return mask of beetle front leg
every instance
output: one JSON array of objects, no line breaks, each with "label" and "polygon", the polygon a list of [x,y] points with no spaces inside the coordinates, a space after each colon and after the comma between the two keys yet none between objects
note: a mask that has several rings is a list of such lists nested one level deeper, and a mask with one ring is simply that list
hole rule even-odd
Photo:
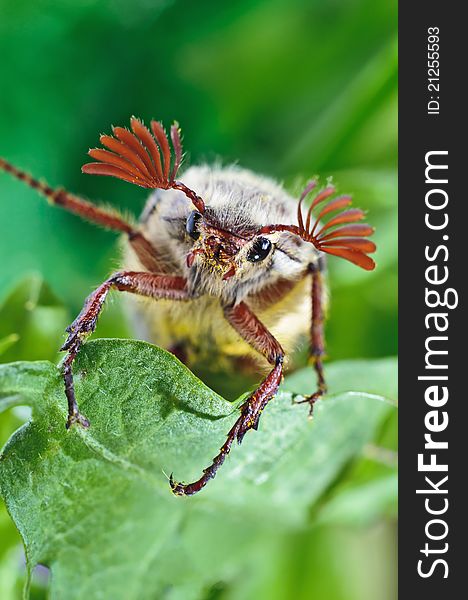
[{"label": "beetle front leg", "polygon": [[81,312],[72,324],[67,328],[68,336],[61,350],[68,351],[62,366],[66,395],[68,403],[68,412],[67,429],[76,423],[85,427],[89,427],[89,421],[80,413],[76,400],[73,381],[72,365],[85,339],[95,330],[99,315],[110,290],[124,291],[157,299],[187,300],[186,280],[178,276],[161,275],[145,272],[134,272],[129,271],[115,274],[98,287],[87,299]]},{"label": "beetle front leg", "polygon": [[246,304],[242,302],[236,306],[225,309],[225,315],[228,321],[241,336],[246,341],[256,350],[265,356],[274,367],[256,390],[240,407],[240,415],[227,435],[227,439],[210,466],[203,470],[203,475],[195,482],[186,484],[175,481],[171,474],[170,481],[171,489],[175,495],[190,496],[200,491],[215,476],[218,469],[224,462],[235,440],[240,444],[249,429],[257,429],[261,413],[270,400],[274,397],[282,380],[284,352],[279,343],[259,320]]}]

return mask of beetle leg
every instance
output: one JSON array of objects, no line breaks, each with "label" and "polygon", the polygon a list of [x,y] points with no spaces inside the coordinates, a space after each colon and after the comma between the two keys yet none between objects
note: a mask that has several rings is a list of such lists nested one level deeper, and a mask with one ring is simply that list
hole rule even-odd
[{"label": "beetle leg", "polygon": [[72,365],[85,339],[95,330],[98,318],[110,289],[128,292],[157,299],[188,300],[188,295],[186,289],[186,280],[179,276],[160,275],[146,272],[133,272],[129,271],[115,274],[103,283],[86,299],[83,309],[73,323],[67,328],[68,336],[61,350],[68,351],[62,366],[65,385],[65,390],[68,402],[68,412],[67,429],[76,422],[85,427],[89,426],[88,420],[80,413],[76,400],[73,381]]},{"label": "beetle leg", "polygon": [[160,258],[156,249],[143,235],[140,231],[129,223],[116,211],[109,209],[105,209],[70,193],[60,188],[54,189],[47,184],[32,177],[27,173],[15,167],[5,160],[0,158],[0,170],[4,170],[40,193],[52,204],[60,207],[86,220],[108,229],[125,233],[128,237],[129,242],[144,267],[153,272],[165,273],[164,262]]},{"label": "beetle leg", "polygon": [[226,319],[241,336],[246,341],[256,350],[265,356],[273,367],[271,371],[255,391],[240,407],[240,415],[229,432],[226,440],[217,456],[213,460],[212,464],[203,471],[203,475],[195,482],[188,484],[181,483],[174,480],[171,474],[170,483],[173,494],[190,496],[198,492],[213,478],[229,453],[232,445],[235,440],[240,444],[245,434],[251,429],[257,429],[260,416],[264,408],[276,393],[283,377],[283,365],[284,351],[279,343],[260,321],[246,304],[242,302],[237,305],[225,309]]},{"label": "beetle leg", "polygon": [[309,415],[311,418],[315,402],[326,393],[327,387],[324,375],[322,359],[325,353],[324,322],[323,300],[324,296],[323,276],[322,274],[323,268],[319,258],[319,263],[310,266],[310,271],[312,275],[312,287],[311,291],[312,309],[312,316],[310,334],[310,341],[309,356],[315,370],[317,378],[317,390],[312,394],[307,396],[302,400],[296,402],[299,404],[308,403],[310,407]]}]

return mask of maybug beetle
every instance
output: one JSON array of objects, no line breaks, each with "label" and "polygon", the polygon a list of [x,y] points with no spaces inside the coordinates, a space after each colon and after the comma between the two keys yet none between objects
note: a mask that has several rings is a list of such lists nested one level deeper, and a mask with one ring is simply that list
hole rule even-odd
[{"label": "maybug beetle", "polygon": [[[223,463],[235,439],[240,443],[248,430],[257,428],[261,412],[276,392],[282,379],[285,355],[301,334],[310,327],[310,352],[317,376],[317,389],[304,400],[312,405],[326,390],[322,361],[324,351],[323,312],[324,288],[323,272],[326,254],[339,256],[367,270],[374,269],[375,263],[368,255],[375,251],[375,244],[366,238],[373,233],[373,228],[360,222],[365,217],[362,209],[350,208],[351,198],[347,195],[336,196],[332,184],[317,190],[317,181],[311,181],[300,196],[299,204],[276,182],[240,168],[200,166],[187,169],[181,181],[177,178],[183,155],[179,127],[175,123],[170,130],[172,147],[161,123],[152,120],[149,129],[138,119],[131,118],[131,129],[113,127],[113,136],[103,135],[100,140],[105,149],[91,149],[88,154],[96,161],[83,165],[83,173],[111,176],[153,190],[138,223],[129,223],[116,212],[99,207],[62,189],[52,189],[0,158],[0,167],[46,196],[51,202],[98,225],[125,234],[127,242],[123,269],[106,279],[87,299],[81,312],[67,330],[68,336],[62,348],[67,353],[62,365],[68,406],[67,428],[76,423],[88,428],[88,420],[80,413],[74,391],[72,365],[85,339],[96,327],[98,317],[110,290],[124,291],[156,300],[135,308],[141,330],[153,341],[177,353],[190,363],[190,356],[197,353],[218,354],[234,362],[253,355],[262,357],[270,366],[269,372],[240,408],[240,414],[219,453],[197,481],[187,485],[170,479],[172,491],[179,495],[191,495],[202,489]],[[306,212],[301,206],[308,195],[313,197]]]}]

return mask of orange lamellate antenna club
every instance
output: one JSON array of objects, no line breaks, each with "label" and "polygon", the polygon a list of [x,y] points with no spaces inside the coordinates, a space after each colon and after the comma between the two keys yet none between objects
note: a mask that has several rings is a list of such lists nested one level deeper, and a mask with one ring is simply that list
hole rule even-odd
[{"label": "orange lamellate antenna club", "polygon": [[94,175],[111,176],[148,189],[177,189],[181,191],[189,198],[200,213],[204,213],[205,209],[204,201],[197,194],[182,183],[175,180],[182,161],[182,146],[179,127],[177,123],[172,124],[170,133],[174,154],[173,160],[168,137],[161,123],[152,119],[150,124],[151,132],[138,118],[132,117],[130,123],[132,131],[121,127],[113,127],[113,136],[101,135],[100,141],[107,149],[92,149],[87,153],[99,162],[86,163],[82,168],[83,173]]},{"label": "orange lamellate antenna club", "polygon": [[[365,212],[358,208],[348,208],[352,202],[351,196],[343,195],[330,199],[335,193],[335,186],[328,186],[319,192],[312,201],[306,215],[305,224],[302,209],[302,203],[305,198],[316,186],[316,181],[312,180],[306,187],[300,198],[298,208],[298,225],[279,224],[266,226],[260,229],[259,233],[272,233],[276,231],[287,231],[297,235],[305,241],[310,242],[320,251],[341,257],[357,265],[366,270],[374,270],[375,262],[367,255],[376,251],[376,245],[365,237],[374,234],[374,228],[367,224],[357,223],[365,217]],[[325,223],[321,225],[322,219],[331,213],[341,211]],[[312,226],[312,218],[315,208],[324,203],[327,203],[315,214]]]}]

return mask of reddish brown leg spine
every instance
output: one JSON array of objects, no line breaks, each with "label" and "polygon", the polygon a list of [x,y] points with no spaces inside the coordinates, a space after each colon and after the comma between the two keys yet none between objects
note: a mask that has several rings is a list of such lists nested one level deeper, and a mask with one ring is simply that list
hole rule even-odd
[{"label": "reddish brown leg spine", "polygon": [[145,268],[155,272],[164,272],[163,262],[159,259],[157,251],[147,239],[141,233],[125,220],[115,211],[101,208],[60,188],[54,189],[45,183],[33,178],[27,173],[15,167],[5,160],[0,158],[0,170],[4,170],[40,193],[51,203],[60,207],[84,219],[108,229],[121,232],[127,234],[130,243]]},{"label": "reddish brown leg spine", "polygon": [[210,479],[214,478],[218,469],[224,462],[235,439],[240,444],[249,429],[257,429],[261,412],[276,393],[282,378],[284,353],[279,343],[259,320],[247,305],[242,302],[236,306],[225,309],[225,316],[234,329],[256,350],[265,356],[274,367],[257,389],[240,408],[241,414],[229,432],[226,440],[217,456],[213,460],[212,464],[203,471],[203,475],[195,482],[188,484],[175,482],[171,474],[170,481],[171,488],[174,494],[189,496],[198,492],[207,484]]},{"label": "reddish brown leg spine", "polygon": [[67,328],[68,336],[66,341],[60,350],[69,351],[63,363],[63,374],[68,405],[68,412],[67,429],[76,422],[85,427],[89,426],[88,420],[80,414],[76,400],[73,382],[72,364],[78,353],[85,338],[95,330],[98,318],[110,289],[128,292],[157,299],[187,300],[186,280],[178,276],[159,275],[151,273],[130,271],[115,274],[98,287],[87,299],[81,312],[72,324]]}]

